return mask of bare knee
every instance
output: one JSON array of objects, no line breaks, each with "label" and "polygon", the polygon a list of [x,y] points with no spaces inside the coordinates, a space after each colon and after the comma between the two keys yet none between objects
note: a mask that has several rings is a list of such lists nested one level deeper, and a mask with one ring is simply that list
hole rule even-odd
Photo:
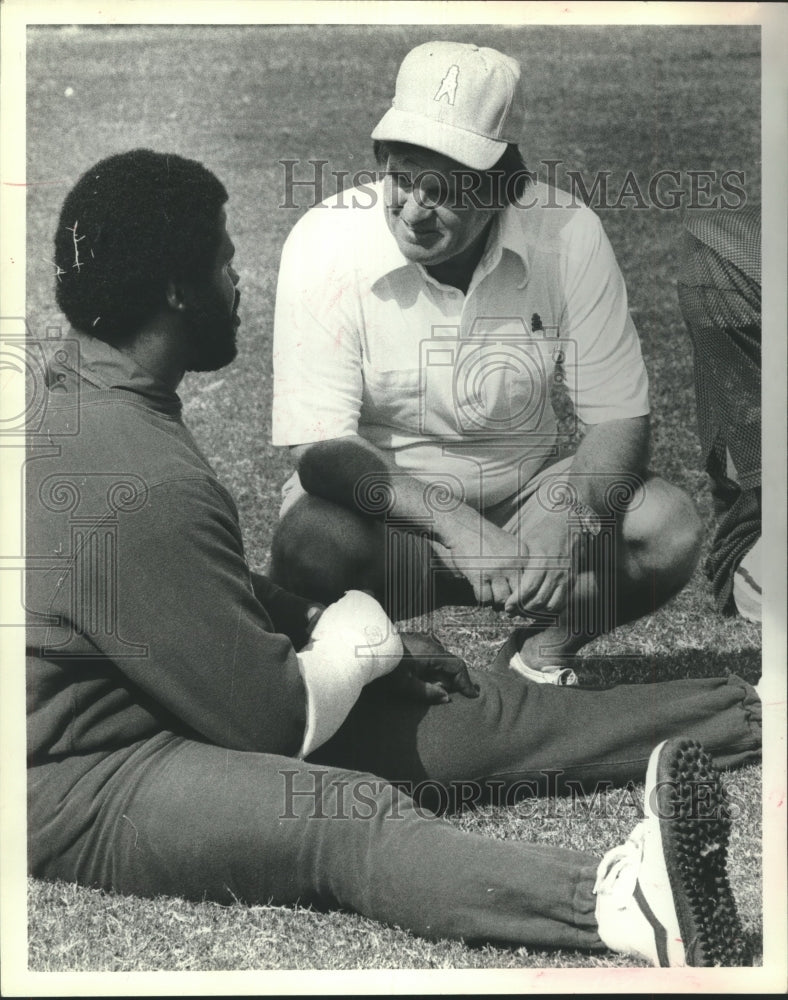
[{"label": "bare knee", "polygon": [[298,500],[277,525],[272,542],[270,576],[273,581],[294,593],[325,603],[337,600],[348,589],[365,589],[377,593],[380,587],[381,538],[378,524],[340,506],[306,494]]},{"label": "bare knee", "polygon": [[642,493],[642,502],[633,504],[624,520],[624,541],[635,557],[642,572],[662,580],[668,590],[678,590],[691,578],[699,559],[703,536],[703,526],[694,503],[686,492],[658,477],[647,480]]}]

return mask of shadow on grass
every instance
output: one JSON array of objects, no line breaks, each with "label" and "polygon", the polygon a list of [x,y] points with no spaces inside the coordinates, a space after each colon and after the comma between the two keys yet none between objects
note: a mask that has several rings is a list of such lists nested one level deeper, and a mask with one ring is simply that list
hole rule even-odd
[{"label": "shadow on grass", "polygon": [[619,684],[650,683],[681,679],[723,677],[733,674],[752,684],[756,684],[760,678],[762,668],[760,648],[751,648],[734,652],[694,649],[672,650],[668,652],[620,656],[595,656],[579,657],[573,665],[582,685],[592,687],[611,687]]}]

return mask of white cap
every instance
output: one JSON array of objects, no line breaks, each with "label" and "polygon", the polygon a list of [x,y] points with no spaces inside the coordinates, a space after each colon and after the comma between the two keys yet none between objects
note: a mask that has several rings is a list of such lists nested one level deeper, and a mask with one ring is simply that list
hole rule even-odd
[{"label": "white cap", "polygon": [[407,143],[434,150],[470,168],[486,170],[496,163],[509,143],[519,143],[524,123],[524,108],[520,86],[520,67],[517,61],[493,49],[464,43],[433,41],[421,45],[410,51],[401,64],[392,105],[372,132],[372,139]]}]

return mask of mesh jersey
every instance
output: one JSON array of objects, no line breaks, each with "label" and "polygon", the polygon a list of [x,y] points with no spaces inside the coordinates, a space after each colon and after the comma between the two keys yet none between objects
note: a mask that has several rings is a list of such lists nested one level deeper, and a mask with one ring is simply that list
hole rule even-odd
[{"label": "mesh jersey", "polygon": [[[731,610],[732,572],[760,534],[761,436],[761,241],[760,206],[748,206],[744,209],[698,213],[687,218],[682,236],[681,267],[678,289],[680,306],[694,346],[694,367],[699,432],[705,466],[712,479],[716,510],[723,515],[706,568],[721,610]],[[737,482],[729,478],[728,455],[733,463]]]}]

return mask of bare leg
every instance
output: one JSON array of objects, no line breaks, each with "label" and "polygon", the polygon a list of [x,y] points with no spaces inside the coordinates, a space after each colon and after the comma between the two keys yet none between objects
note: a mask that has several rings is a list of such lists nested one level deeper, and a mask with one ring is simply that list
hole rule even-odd
[{"label": "bare leg", "polygon": [[277,525],[272,542],[271,566],[268,574],[272,581],[292,592],[325,603],[332,603],[350,588],[369,590],[379,597],[383,590],[383,576],[380,554],[383,542],[382,524],[325,500],[308,494],[299,498]]},{"label": "bare leg", "polygon": [[271,563],[268,575],[276,584],[302,596],[328,604],[336,600],[349,589],[363,589],[373,593],[393,620],[420,616],[442,605],[474,604],[473,588],[463,579],[458,580],[448,567],[444,569],[426,534],[419,534],[402,527],[360,515],[336,504],[308,494],[299,498],[278,524],[273,538]]},{"label": "bare leg", "polygon": [[[360,515],[317,497],[305,494],[292,506],[277,527],[272,545],[271,580],[291,591],[326,604],[336,600],[348,589],[365,589],[374,594],[394,620],[412,617],[444,605],[473,605],[473,592],[466,580],[458,580],[447,567],[444,572],[427,537]],[[652,477],[619,520],[612,548],[612,561],[599,560],[592,550],[579,555],[569,607],[556,623],[526,640],[522,657],[533,667],[567,662],[587,642],[612,628],[655,611],[686,584],[694,570],[700,551],[701,524],[691,500],[685,493],[660,478]]]},{"label": "bare leg", "polygon": [[552,664],[569,664],[572,656],[587,642],[611,628],[637,619],[654,611],[682,589],[692,575],[699,557],[701,541],[701,523],[693,503],[684,492],[660,478],[652,477],[620,519],[611,560],[607,561],[593,558],[593,544],[581,552],[568,607],[555,624],[526,639],[521,654],[526,663],[535,668]]}]

